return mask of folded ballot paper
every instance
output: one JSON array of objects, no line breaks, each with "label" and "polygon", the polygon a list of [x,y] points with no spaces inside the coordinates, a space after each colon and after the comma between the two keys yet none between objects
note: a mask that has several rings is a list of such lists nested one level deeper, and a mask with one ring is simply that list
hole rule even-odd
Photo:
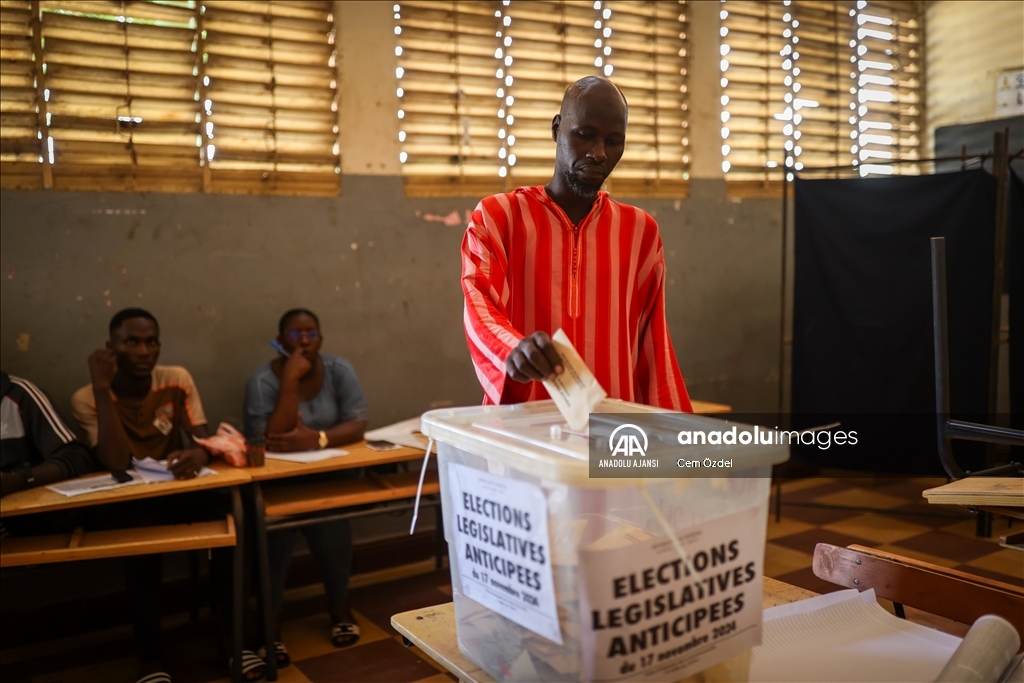
[{"label": "folded ballot paper", "polygon": [[607,395],[572,344],[563,330],[559,328],[551,338],[563,363],[563,373],[543,383],[549,394],[572,430],[579,431],[587,427],[590,413]]},{"label": "folded ballot paper", "polygon": [[750,683],[847,682],[898,683],[1001,683],[1005,681],[1024,682],[1021,658],[1015,655],[1021,642],[1013,626],[1001,617],[990,615],[979,618],[963,639],[893,616],[878,604],[873,590],[862,592],[846,590],[768,609],[763,612],[762,644],[752,649]]}]

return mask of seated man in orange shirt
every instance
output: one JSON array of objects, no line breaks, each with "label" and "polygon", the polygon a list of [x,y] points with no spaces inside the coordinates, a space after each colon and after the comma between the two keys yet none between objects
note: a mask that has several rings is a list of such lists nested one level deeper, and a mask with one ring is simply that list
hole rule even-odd
[{"label": "seated man in orange shirt", "polygon": [[[156,365],[160,352],[159,326],[153,315],[142,309],[124,309],[111,319],[107,346],[90,354],[89,365],[92,383],[78,390],[72,398],[72,410],[103,466],[114,471],[125,471],[138,459],[167,460],[167,468],[178,480],[195,478],[210,459],[206,449],[186,443],[185,432],[194,437],[207,437],[207,425],[199,395],[189,371],[181,367]],[[170,679],[161,662],[161,554],[125,558],[126,584],[132,611],[136,654],[141,661],[139,683],[169,683]],[[227,511],[222,490],[159,497],[118,506],[117,522],[138,525],[180,524],[202,521]],[[211,575],[223,616],[231,615],[231,598],[228,549],[214,549]],[[245,681],[262,680],[265,664],[250,650],[243,651],[242,669]],[[221,646],[226,650],[230,619],[221,619],[224,630]]]}]

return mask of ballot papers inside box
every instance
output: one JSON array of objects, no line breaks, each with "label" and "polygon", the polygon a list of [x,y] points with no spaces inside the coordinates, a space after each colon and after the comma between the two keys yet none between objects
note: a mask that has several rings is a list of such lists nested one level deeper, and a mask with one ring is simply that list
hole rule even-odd
[{"label": "ballot papers inside box", "polygon": [[[449,548],[459,649],[498,681],[700,681],[714,667],[716,680],[746,680],[750,649],[760,642],[763,564],[770,469],[762,453],[745,467],[741,453],[730,476],[722,478],[636,479],[590,478],[588,459],[588,428],[571,429],[551,402],[436,410],[423,416],[423,432],[437,442],[445,533]],[[596,410],[607,413],[655,412],[646,407],[607,399]],[[774,461],[784,461],[786,453],[780,450]]]}]

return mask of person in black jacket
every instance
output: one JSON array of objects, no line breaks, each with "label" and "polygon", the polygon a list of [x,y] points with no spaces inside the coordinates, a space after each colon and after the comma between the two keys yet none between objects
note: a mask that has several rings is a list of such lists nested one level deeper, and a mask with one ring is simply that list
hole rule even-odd
[{"label": "person in black jacket", "polygon": [[30,381],[0,372],[0,388],[3,394],[0,403],[0,496],[26,489],[80,476],[97,469],[96,458],[61,419],[44,393]]}]

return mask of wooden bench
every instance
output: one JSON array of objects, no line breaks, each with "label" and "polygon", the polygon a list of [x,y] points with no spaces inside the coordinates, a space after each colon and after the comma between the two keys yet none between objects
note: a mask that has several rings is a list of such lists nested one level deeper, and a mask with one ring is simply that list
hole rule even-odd
[{"label": "wooden bench", "polygon": [[228,514],[225,519],[192,524],[170,525],[94,531],[84,531],[80,526],[71,533],[26,537],[5,538],[0,546],[0,568],[140,555],[233,546],[237,544],[237,538],[234,518]]}]

